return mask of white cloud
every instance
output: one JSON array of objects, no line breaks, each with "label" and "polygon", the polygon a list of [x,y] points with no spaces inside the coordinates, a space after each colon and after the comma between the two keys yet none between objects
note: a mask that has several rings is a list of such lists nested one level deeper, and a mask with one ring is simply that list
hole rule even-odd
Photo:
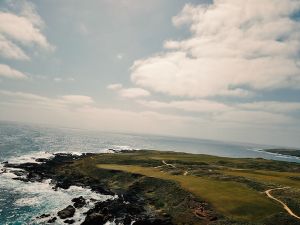
[{"label": "white cloud", "polygon": [[137,98],[150,96],[150,92],[144,89],[140,88],[124,88],[119,91],[120,96],[126,98]]},{"label": "white cloud", "polygon": [[22,60],[27,60],[30,58],[22,49],[24,46],[29,47],[38,47],[50,51],[54,50],[54,47],[48,43],[47,39],[42,32],[43,26],[44,28],[44,23],[36,11],[34,5],[26,1],[21,1],[13,5],[13,8],[17,8],[17,12],[7,11],[0,11],[0,55],[6,58]]},{"label": "white cloud", "polygon": [[63,79],[59,77],[55,77],[53,80],[56,82],[61,82],[62,80]]},{"label": "white cloud", "polygon": [[223,112],[234,109],[232,107],[218,102],[206,100],[195,100],[175,101],[166,102],[156,101],[150,101],[140,100],[137,102],[147,107],[158,109],[177,109],[190,112],[210,113]]},{"label": "white cloud", "polygon": [[[39,27],[43,28],[45,24],[44,23],[44,22],[37,12],[36,9],[35,5],[33,3],[26,0],[21,0],[19,1],[12,6],[16,9],[20,12],[19,15],[27,18],[31,21],[31,23]],[[19,10],[17,9],[18,8],[19,8]]]},{"label": "white cloud", "polygon": [[12,42],[0,34],[0,53],[3,57],[11,59],[20,60],[29,60],[29,58],[22,49]]},{"label": "white cloud", "polygon": [[276,125],[291,124],[296,121],[296,120],[288,116],[287,116],[280,114],[268,112],[258,111],[250,111],[236,110],[234,111],[229,111],[219,115],[214,118],[215,123],[216,122],[233,122],[239,124],[261,125]]},{"label": "white cloud", "polygon": [[300,9],[300,2],[292,0],[255,0],[251,1],[229,0],[216,0],[210,5],[202,5],[194,6],[189,4],[185,6],[181,13],[172,19],[175,26],[189,24],[192,33],[191,37],[181,41],[168,40],[165,44],[166,51],[149,58],[136,61],[132,67],[131,79],[137,85],[159,92],[174,96],[203,97],[220,95],[245,97],[261,90],[271,90],[285,88],[300,88],[300,66],[296,63],[300,49],[300,22],[292,19],[293,13]]},{"label": "white cloud", "polygon": [[[71,82],[75,81],[75,78],[71,77],[64,78],[62,77],[55,77],[54,76],[53,81],[58,83],[61,82]],[[45,76],[42,76],[43,77],[41,78],[45,78]],[[37,77],[41,77],[41,76],[39,76]]]},{"label": "white cloud", "polygon": [[14,40],[25,45],[35,44],[46,49],[50,49],[51,47],[47,41],[45,37],[41,32],[28,18],[5,12],[1,12],[0,15],[0,21],[1,34]]},{"label": "white cloud", "polygon": [[260,116],[260,118],[268,121],[264,123],[254,123],[250,120],[247,124],[238,122],[231,122],[235,118],[227,115],[227,122],[221,121],[207,121],[197,118],[160,113],[148,111],[141,111],[137,112],[110,108],[105,108],[89,105],[85,105],[81,107],[66,107],[55,105],[44,105],[40,102],[34,101],[28,99],[23,102],[16,102],[0,101],[0,107],[1,111],[0,120],[7,120],[22,121],[55,125],[102,130],[131,132],[142,133],[150,133],[183,136],[220,139],[235,140],[258,143],[264,143],[268,142],[274,144],[291,146],[291,142],[294,145],[299,145],[298,135],[300,129],[293,127],[294,121],[287,126],[282,126],[281,120],[276,121],[280,123],[272,123],[277,120],[270,119],[270,113],[265,116]]},{"label": "white cloud", "polygon": [[124,56],[122,53],[118,53],[117,55],[117,59],[122,60]]},{"label": "white cloud", "polygon": [[116,84],[111,84],[107,86],[107,89],[114,91],[118,91],[117,92],[121,97],[128,98],[137,98],[150,96],[150,92],[144,89],[140,88],[123,88],[123,85],[119,83],[114,83]]},{"label": "white cloud", "polygon": [[63,102],[68,104],[83,105],[94,103],[93,99],[89,96],[77,95],[65,95],[61,97],[61,98]]},{"label": "white cloud", "polygon": [[[182,110],[188,112],[196,112],[212,114],[217,113],[219,114],[231,111],[238,111],[236,112],[245,111],[249,111],[251,116],[253,112],[259,113],[265,112],[284,115],[285,114],[297,111],[300,111],[300,102],[291,102],[269,101],[260,101],[244,103],[232,103],[224,104],[224,103],[211,100],[200,99],[200,100],[194,99],[196,100],[187,100],[171,101],[167,102],[150,100],[137,100],[137,103],[149,108],[158,109],[171,109]],[[245,118],[245,115],[242,116]]]},{"label": "white cloud", "polygon": [[112,90],[120,90],[123,86],[123,85],[119,83],[114,83],[116,84],[111,84],[107,86],[107,89]]},{"label": "white cloud", "polygon": [[0,94],[3,95],[19,99],[25,99],[31,101],[47,101],[50,99],[39,95],[38,95],[30,93],[20,92],[14,92],[10,91],[0,90]]},{"label": "white cloud", "polygon": [[4,64],[0,64],[0,77],[2,77],[14,79],[24,79],[28,77],[23,73],[10,67],[10,66]]},{"label": "white cloud", "polygon": [[270,101],[262,101],[260,102],[256,102],[239,104],[238,107],[243,109],[252,110],[256,110],[272,112],[279,112],[284,113],[296,111],[300,111],[300,103],[298,102],[288,102]]},{"label": "white cloud", "polygon": [[[154,132],[169,133],[172,131],[183,131],[182,126],[186,126],[194,121],[195,118],[179,116],[148,111],[142,111],[136,112],[128,110],[124,110],[118,109],[97,107],[93,100],[89,96],[70,95],[53,98],[46,97],[30,93],[21,92],[1,91],[0,89],[0,97],[3,95],[10,98],[0,102],[0,108],[1,110],[0,119],[16,119],[20,121],[33,122],[43,122],[67,126],[109,130],[125,131]],[[168,126],[161,127],[161,123],[167,123]],[[145,127],[147,127],[147,131],[145,131]]]},{"label": "white cloud", "polygon": [[[268,142],[273,144],[284,145],[299,144],[297,137],[299,130],[299,121],[290,117],[274,113],[257,111],[233,110],[224,111],[210,117],[204,117],[180,116],[169,113],[162,113],[145,110],[140,110],[136,112],[131,109],[130,110],[98,107],[96,103],[90,104],[88,98],[84,98],[88,101],[83,100],[77,101],[78,97],[71,97],[61,96],[54,98],[47,97],[29,93],[5,91],[0,91],[0,119],[7,120],[47,123],[54,125],[76,127],[93,129],[122,131],[142,133],[149,133],[195,137],[245,141],[246,142],[264,143]],[[69,102],[80,102],[83,104],[72,104]]]},{"label": "white cloud", "polygon": [[2,90],[0,90],[0,95],[8,96],[9,97],[13,100],[17,102],[22,102],[31,105],[39,105],[40,107],[51,108],[64,108],[69,106],[73,106],[82,107],[94,103],[94,101],[90,96],[80,95],[66,95],[60,96],[56,98],[51,98],[35,94],[24,92],[17,92]]}]

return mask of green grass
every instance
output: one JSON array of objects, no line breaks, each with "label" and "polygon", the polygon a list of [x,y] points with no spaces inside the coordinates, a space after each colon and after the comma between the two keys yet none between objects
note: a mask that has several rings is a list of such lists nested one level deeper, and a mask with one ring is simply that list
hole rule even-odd
[{"label": "green grass", "polygon": [[175,176],[165,172],[162,172],[158,169],[146,167],[130,165],[106,164],[98,164],[97,167],[104,169],[115,170],[139,174],[146,176],[175,181],[180,183],[181,186],[186,190],[200,197],[213,205],[214,208],[229,218],[242,221],[249,221],[260,220],[271,215],[282,211],[281,207],[276,204],[267,198],[263,193],[259,193],[246,187],[245,186],[235,182],[230,182],[218,181],[211,179],[192,176],[185,176],[181,175]]},{"label": "green grass", "polygon": [[[260,159],[250,159],[246,158],[242,159],[221,157],[198,154],[192,154],[177,152],[173,152],[141,150],[139,151],[134,151],[111,154],[99,154],[79,160],[68,166],[70,173],[75,170],[86,177],[90,177],[106,185],[116,191],[126,191],[141,179],[132,175],[139,174],[145,177],[153,177],[160,180],[165,194],[172,196],[166,204],[165,210],[170,209],[173,216],[177,213],[176,208],[172,207],[172,199],[180,197],[173,193],[169,193],[171,187],[161,180],[169,181],[178,183],[182,189],[191,193],[195,196],[209,204],[215,211],[231,221],[238,221],[233,224],[244,224],[244,222],[251,224],[272,224],[274,218],[279,219],[285,222],[283,224],[298,224],[293,221],[290,223],[285,223],[289,220],[293,220],[283,209],[281,205],[267,197],[264,192],[267,189],[279,186],[289,186],[294,188],[293,196],[299,197],[300,179],[300,164]],[[157,201],[162,198],[156,191],[154,206],[162,206],[164,203]],[[175,168],[169,166],[163,165],[162,160],[175,165]],[[298,200],[290,202],[296,207],[299,207],[300,203]],[[187,209],[183,207],[177,212],[182,212]],[[183,175],[185,171],[189,171],[188,176]],[[175,216],[176,220],[182,218],[179,216]]]},{"label": "green grass", "polygon": [[253,170],[249,170],[245,171],[241,170],[223,170],[222,173],[235,176],[241,176],[262,182],[276,184],[282,186],[287,186],[291,187],[300,188],[300,182],[296,180],[294,180],[288,177],[299,176],[300,178],[300,173],[282,172],[263,171],[257,170],[259,171]]}]

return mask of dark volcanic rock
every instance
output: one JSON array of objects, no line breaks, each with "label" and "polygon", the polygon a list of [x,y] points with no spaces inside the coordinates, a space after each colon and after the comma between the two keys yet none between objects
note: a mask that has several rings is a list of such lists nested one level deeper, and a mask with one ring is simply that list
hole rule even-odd
[{"label": "dark volcanic rock", "polygon": [[34,161],[38,162],[46,162],[50,159],[44,158],[39,158]]},{"label": "dark volcanic rock", "polygon": [[54,223],[57,219],[57,217],[54,217],[50,219],[46,222],[49,223]]},{"label": "dark volcanic rock", "polygon": [[98,184],[91,184],[90,186],[91,190],[105,195],[115,195],[115,193],[109,190],[103,186]]},{"label": "dark volcanic rock", "polygon": [[81,196],[77,198],[73,198],[72,201],[73,202],[74,202],[73,206],[76,208],[81,208],[86,205],[86,200]]},{"label": "dark volcanic rock", "polygon": [[17,164],[13,164],[7,163],[6,162],[5,167],[18,168],[24,169],[26,170],[36,168],[38,165],[38,163],[29,163]]},{"label": "dark volcanic rock", "polygon": [[133,220],[129,217],[131,216],[126,216],[123,222],[124,225],[131,225],[132,221]]},{"label": "dark volcanic rock", "polygon": [[17,176],[22,176],[27,175],[29,174],[25,171],[21,170],[14,170],[13,173]]},{"label": "dark volcanic rock", "polygon": [[50,214],[43,214],[41,215],[36,218],[41,219],[45,218],[50,217]]},{"label": "dark volcanic rock", "polygon": [[64,221],[64,223],[71,224],[72,224],[76,221],[73,219],[68,219]]},{"label": "dark volcanic rock", "polygon": [[32,172],[29,172],[27,176],[27,179],[28,177],[29,181],[34,182],[42,182],[43,180],[43,178],[40,174]]},{"label": "dark volcanic rock", "polygon": [[[34,172],[25,173],[27,172],[17,171],[12,171],[14,174],[18,176],[19,177],[13,178],[11,179],[18,180],[25,182],[41,182],[45,179],[39,174]],[[25,175],[27,176],[24,176]]]},{"label": "dark volcanic rock", "polygon": [[65,219],[68,218],[73,217],[73,216],[75,212],[75,208],[71,205],[68,206],[64,209],[58,212],[57,214],[61,219]]},{"label": "dark volcanic rock", "polygon": [[0,171],[0,174],[6,173],[8,171],[4,168],[3,167]]},{"label": "dark volcanic rock", "polygon": [[57,181],[55,186],[54,189],[57,190],[57,188],[67,189],[73,184],[68,180],[67,179],[63,180]]},{"label": "dark volcanic rock", "polygon": [[138,224],[165,225],[171,225],[172,223],[168,217],[161,219],[156,219],[155,216],[153,217],[147,212],[145,211],[143,203],[139,202],[135,202],[134,204],[129,204],[124,198],[120,197],[120,198],[109,200],[102,202],[97,202],[94,208],[89,210],[86,214],[87,214],[85,220],[81,225],[95,225],[104,224],[109,221],[115,221],[116,224],[120,224],[129,225],[134,221],[142,221]]},{"label": "dark volcanic rock", "polygon": [[104,216],[102,214],[98,213],[92,213],[88,215],[87,215],[84,222],[80,225],[101,225],[105,223]]}]

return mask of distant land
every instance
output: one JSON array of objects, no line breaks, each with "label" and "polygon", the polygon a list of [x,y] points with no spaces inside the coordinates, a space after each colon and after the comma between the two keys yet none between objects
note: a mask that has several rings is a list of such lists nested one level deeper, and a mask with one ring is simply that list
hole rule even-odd
[{"label": "distant land", "polygon": [[[169,225],[176,224],[181,225],[186,224],[203,225],[207,224],[216,225],[272,225],[276,224],[293,225],[300,224],[300,164],[296,163],[260,159],[219,157],[215,156],[174,152],[143,150],[135,150],[131,151],[119,151],[97,154],[92,153],[76,156],[69,154],[57,154],[51,159],[38,159],[36,163],[12,164],[8,162],[3,163],[6,169],[13,168],[12,172],[19,176],[15,178],[25,182],[41,182],[50,178],[54,189],[60,188],[67,189],[72,185],[90,188],[97,193],[106,194],[119,197],[102,202],[96,202],[94,207],[83,214],[84,220],[83,225],[104,224],[109,221],[115,221],[116,223],[140,225],[154,224]],[[67,203],[61,206],[61,210],[54,214],[43,214],[37,218],[40,223],[53,223],[57,222],[72,223],[74,214],[79,207],[84,207],[88,199],[78,196],[71,205]]]},{"label": "distant land", "polygon": [[291,156],[300,157],[300,150],[296,149],[265,149],[264,151],[268,152],[282,155]]}]

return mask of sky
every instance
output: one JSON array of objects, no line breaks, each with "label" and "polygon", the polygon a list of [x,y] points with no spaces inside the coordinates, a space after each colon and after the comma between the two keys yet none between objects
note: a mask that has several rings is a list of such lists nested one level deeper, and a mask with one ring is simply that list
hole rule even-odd
[{"label": "sky", "polygon": [[70,127],[97,130],[177,136],[296,147],[300,146],[300,0],[189,0],[88,0],[46,0],[40,1],[18,0],[1,0],[0,5],[0,120],[26,122],[62,127]]}]

